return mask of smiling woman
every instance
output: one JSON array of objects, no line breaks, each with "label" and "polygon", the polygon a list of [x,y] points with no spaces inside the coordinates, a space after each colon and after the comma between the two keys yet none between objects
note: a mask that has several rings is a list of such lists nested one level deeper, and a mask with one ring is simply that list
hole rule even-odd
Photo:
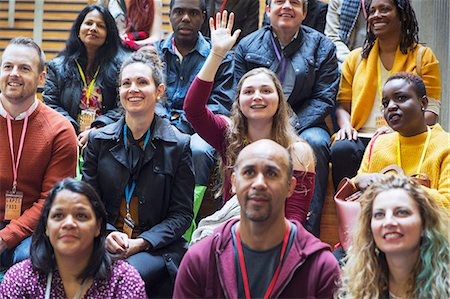
[{"label": "smiling woman", "polygon": [[411,182],[410,178],[389,176],[371,186],[363,195],[361,199],[362,208],[350,248],[343,269],[337,298],[356,298],[360,299],[379,298],[450,298],[450,278],[448,274],[448,268],[450,264],[450,249],[448,227],[448,217],[432,197],[419,186]]},{"label": "smiling woman", "polygon": [[384,119],[381,104],[382,88],[388,77],[397,72],[412,72],[423,78],[427,91],[429,101],[425,111],[425,117],[428,125],[435,124],[439,115],[441,86],[439,63],[431,49],[420,45],[418,39],[418,23],[410,0],[370,0],[366,2],[367,24],[367,34],[363,47],[356,49],[350,53],[347,60],[343,63],[341,81],[337,99],[339,103],[336,113],[337,119],[340,129],[335,135],[335,141],[331,148],[331,154],[333,182],[336,188],[343,177],[354,177],[360,165],[365,148],[372,137],[381,134],[391,131]]},{"label": "smiling woman", "polygon": [[43,97],[45,103],[66,117],[73,125],[78,135],[79,146],[84,146],[88,139],[88,135],[91,130],[115,122],[120,116],[117,107],[117,77],[124,54],[121,48],[119,35],[113,18],[103,6],[92,5],[85,8],[79,14],[72,27],[65,49],[55,58],[50,61],[47,66],[47,77],[44,88]]},{"label": "smiling woman", "polygon": [[105,251],[106,217],[106,211],[97,194],[88,184],[72,179],[65,179],[54,186],[46,200],[37,226],[32,238],[31,253],[31,258],[13,266],[6,274],[0,286],[0,294],[6,298],[124,298],[137,299],[146,298],[144,284],[136,270],[126,263],[120,261],[112,262],[110,257]]},{"label": "smiling woman", "polygon": [[155,297],[171,297],[172,287],[178,265],[184,253],[186,242],[182,235],[190,225],[193,217],[192,203],[194,182],[189,136],[181,133],[170,125],[170,121],[155,114],[154,106],[164,93],[163,72],[162,63],[155,48],[143,47],[126,59],[123,64],[119,78],[120,86],[119,91],[121,104],[125,115],[117,122],[100,129],[90,134],[88,144],[84,152],[83,180],[91,184],[101,196],[107,210],[108,234],[106,241],[106,249],[117,259],[125,259],[138,270],[145,282],[148,294]]}]

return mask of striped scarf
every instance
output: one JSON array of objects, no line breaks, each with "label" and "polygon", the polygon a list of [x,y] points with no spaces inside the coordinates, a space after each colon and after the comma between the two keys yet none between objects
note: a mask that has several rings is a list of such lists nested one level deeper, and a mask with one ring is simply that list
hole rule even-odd
[{"label": "striped scarf", "polygon": [[356,24],[361,7],[361,0],[342,0],[342,4],[340,18],[340,22],[339,35],[341,39],[345,44],[349,44],[351,34]]}]

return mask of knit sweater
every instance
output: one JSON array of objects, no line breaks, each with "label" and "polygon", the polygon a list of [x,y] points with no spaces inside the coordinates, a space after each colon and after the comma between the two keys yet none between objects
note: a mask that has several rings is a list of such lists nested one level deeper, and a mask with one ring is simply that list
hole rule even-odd
[{"label": "knit sweater", "polygon": [[[379,54],[378,43],[377,39],[367,59],[361,58],[361,48],[355,49],[349,54],[348,58],[343,64],[340,85],[337,100],[341,103],[351,103],[351,124],[357,131],[361,128],[368,118],[371,111],[371,106],[378,91],[377,67]],[[426,47],[423,51],[422,61],[420,74],[425,84],[427,92],[427,96],[431,99],[428,109],[439,115],[439,106],[441,90],[441,80],[440,76],[439,63],[430,48]],[[409,51],[406,55],[401,52],[399,47],[397,48],[393,66],[391,70],[392,74],[399,72],[412,72],[417,74],[417,54],[421,45],[418,45],[414,51]],[[431,107],[434,103],[435,108]]]},{"label": "knit sweater", "polygon": [[[418,173],[417,168],[420,160],[427,136],[427,132],[415,136],[409,137],[400,136],[398,133],[385,134],[378,137],[373,144],[372,153],[369,160],[370,145],[367,147],[358,174],[379,172],[385,167],[393,164],[397,164],[397,144],[400,137],[401,165],[406,175],[410,176]],[[450,209],[450,134],[444,131],[440,125],[437,124],[431,127],[431,137],[422,166],[419,172],[427,174],[431,181],[431,188],[425,188],[429,194],[448,209]]]},{"label": "knit sweater", "polygon": [[[6,243],[9,249],[13,248],[21,241],[32,234],[38,221],[43,204],[49,191],[57,181],[67,177],[73,177],[75,173],[77,160],[77,139],[73,128],[69,121],[57,112],[41,103],[39,103],[36,109],[29,117],[22,155],[18,171],[18,181],[17,190],[24,193],[21,210],[21,216],[16,220],[12,220],[4,229],[0,230],[0,236]],[[0,116],[0,138],[3,142],[0,151],[0,218],[3,222],[5,209],[5,192],[12,189],[13,181],[12,162],[8,139],[7,120]],[[12,120],[12,129],[14,145],[14,153],[16,160],[24,120]]]}]

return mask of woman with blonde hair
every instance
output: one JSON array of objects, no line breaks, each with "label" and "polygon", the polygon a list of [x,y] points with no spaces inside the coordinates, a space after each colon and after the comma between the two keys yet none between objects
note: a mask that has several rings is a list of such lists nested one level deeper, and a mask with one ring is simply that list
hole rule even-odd
[{"label": "woman with blonde hair", "polygon": [[352,245],[348,251],[342,273],[339,289],[335,298],[450,298],[450,278],[448,269],[450,264],[450,249],[448,227],[448,219],[444,213],[444,209],[420,186],[412,182],[409,178],[402,176],[389,176],[371,185],[361,197],[361,211],[356,230],[353,236]]},{"label": "woman with blonde hair", "polygon": [[295,219],[304,224],[313,192],[314,180],[314,155],[309,145],[298,137],[289,121],[289,115],[290,109],[284,96],[280,82],[273,72],[265,68],[259,68],[251,70],[242,77],[237,86],[235,101],[232,106],[231,120],[219,115],[214,115],[206,106],[213,83],[214,77],[222,60],[227,52],[231,49],[239,35],[241,30],[237,30],[231,35],[235,14],[231,13],[227,23],[227,14],[225,10],[222,18],[219,12],[216,17],[216,25],[211,17],[210,21],[212,49],[205,63],[188,91],[184,104],[184,110],[189,121],[198,134],[216,149],[221,156],[223,178],[223,195],[224,201],[228,201],[232,196],[230,176],[237,156],[241,149],[252,142],[261,139],[271,139],[289,149],[294,161],[294,175],[297,179],[296,192],[286,201],[286,218]]}]

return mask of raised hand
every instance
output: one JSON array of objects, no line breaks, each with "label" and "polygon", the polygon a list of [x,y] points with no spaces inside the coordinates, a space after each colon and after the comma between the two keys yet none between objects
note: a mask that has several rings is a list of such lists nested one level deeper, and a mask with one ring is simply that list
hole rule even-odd
[{"label": "raised hand", "polygon": [[226,53],[232,48],[236,41],[241,31],[242,30],[238,29],[232,34],[231,33],[233,27],[234,21],[234,12],[230,13],[228,20],[227,21],[228,12],[225,10],[222,15],[219,11],[216,15],[215,24],[214,23],[214,19],[210,18],[209,22],[211,37],[212,51],[221,57],[225,57]]}]

